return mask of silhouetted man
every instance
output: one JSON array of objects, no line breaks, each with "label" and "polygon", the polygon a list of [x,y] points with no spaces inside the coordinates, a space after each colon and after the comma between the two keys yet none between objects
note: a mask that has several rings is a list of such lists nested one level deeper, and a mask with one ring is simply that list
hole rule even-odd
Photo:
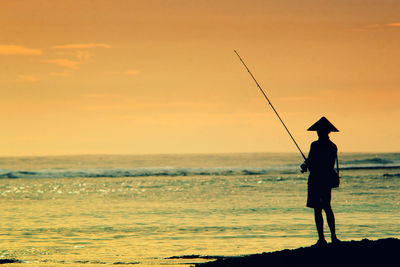
[{"label": "silhouetted man", "polygon": [[308,185],[307,206],[314,209],[315,222],[319,239],[316,245],[323,245],[327,244],[324,237],[322,209],[323,211],[324,209],[330,230],[332,243],[337,243],[341,241],[336,237],[335,224],[335,218],[331,206],[331,189],[339,186],[339,174],[334,170],[335,162],[337,162],[337,172],[338,170],[337,147],[329,138],[329,132],[339,132],[325,117],[323,117],[310,127],[307,131],[317,131],[318,136],[318,140],[313,142],[311,145],[308,157],[305,163],[301,167],[303,171],[309,170],[310,172],[308,180]]}]

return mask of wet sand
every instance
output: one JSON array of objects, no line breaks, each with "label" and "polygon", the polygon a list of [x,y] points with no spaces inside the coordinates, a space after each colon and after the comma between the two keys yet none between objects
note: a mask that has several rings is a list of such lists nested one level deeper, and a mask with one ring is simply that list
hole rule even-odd
[{"label": "wet sand", "polygon": [[400,266],[400,239],[389,238],[373,241],[366,239],[359,241],[352,241],[342,242],[337,245],[329,244],[323,247],[317,247],[313,246],[291,250],[285,250],[267,253],[257,254],[238,257],[220,258],[213,262],[199,263],[194,266],[199,267],[228,266],[232,267],[237,266],[259,266],[284,267],[305,266],[309,267],[324,266],[350,267],[361,266],[365,267],[380,266]]}]

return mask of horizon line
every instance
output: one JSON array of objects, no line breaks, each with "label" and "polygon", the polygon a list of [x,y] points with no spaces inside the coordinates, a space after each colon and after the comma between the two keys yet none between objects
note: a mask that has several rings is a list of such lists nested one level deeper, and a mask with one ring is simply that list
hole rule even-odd
[{"label": "horizon line", "polygon": [[[32,154],[10,155],[0,155],[0,158],[13,158],[36,157],[67,157],[90,156],[141,156],[176,155],[210,155],[233,154],[299,154],[299,152],[295,152],[263,151],[251,152],[179,152],[165,153],[161,152],[157,153],[149,152],[151,153],[82,153],[60,154]],[[400,154],[400,151],[395,152],[393,151],[369,152],[351,151],[353,152],[347,151],[339,152],[339,156],[341,154]],[[301,155],[298,156],[301,157]]]}]

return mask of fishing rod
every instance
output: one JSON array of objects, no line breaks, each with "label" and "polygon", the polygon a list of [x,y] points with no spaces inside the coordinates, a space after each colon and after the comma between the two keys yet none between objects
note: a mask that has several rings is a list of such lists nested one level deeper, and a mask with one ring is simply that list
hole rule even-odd
[{"label": "fishing rod", "polygon": [[306,158],[304,154],[301,150],[294,138],[285,124],[276,110],[265,93],[245,63],[240,56],[236,50],[234,50],[234,51],[252,78],[269,104],[275,113],[287,132],[293,141],[299,151],[304,159],[305,161],[306,159]]}]

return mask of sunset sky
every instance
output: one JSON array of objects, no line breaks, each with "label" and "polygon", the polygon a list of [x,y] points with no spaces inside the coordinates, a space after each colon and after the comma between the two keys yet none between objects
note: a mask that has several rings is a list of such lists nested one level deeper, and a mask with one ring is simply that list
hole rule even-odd
[{"label": "sunset sky", "polygon": [[322,116],[326,116],[341,132],[330,134],[341,152],[400,152],[400,1],[387,0],[303,1],[213,0],[90,0],[1,0],[0,8],[0,156],[111,153],[115,154],[168,153],[259,152],[296,152],[296,148],[234,53],[234,48],[239,52],[272,101],[306,154],[316,134],[305,130]]}]

